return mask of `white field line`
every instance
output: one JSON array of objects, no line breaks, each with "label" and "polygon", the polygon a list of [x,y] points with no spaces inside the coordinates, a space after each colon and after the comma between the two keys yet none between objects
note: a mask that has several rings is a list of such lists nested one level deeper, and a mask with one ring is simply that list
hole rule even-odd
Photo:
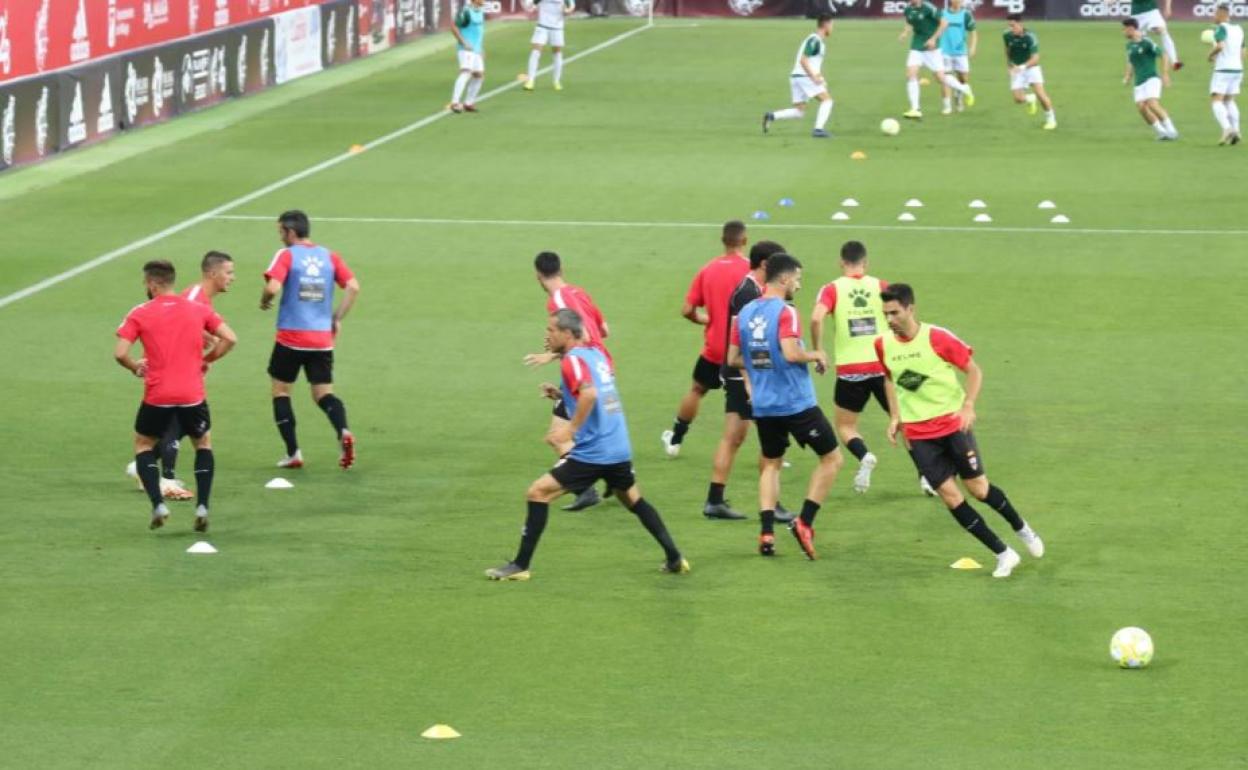
[{"label": "white field line", "polygon": [[[358,154],[348,151],[321,162],[152,234],[131,242],[74,267],[0,298],[0,308],[10,305],[119,258],[212,219],[217,218],[231,210],[328,169],[342,164]],[[364,145],[365,151],[377,148],[425,127],[452,114],[444,109],[373,140]],[[566,65],[610,47],[652,27],[652,22],[620,34],[567,58]],[[483,101],[521,86],[520,80],[512,81],[479,95],[477,101]],[[545,74],[551,70],[550,66],[540,69],[539,74]]]},{"label": "white field line", "polygon": [[[1059,225],[1044,227],[904,225],[823,224],[819,223],[783,223],[765,222],[756,226],[767,229],[808,230],[842,230],[1001,233],[1043,233],[1066,234],[1238,236],[1248,235],[1248,230],[1094,228],[1071,228]],[[528,227],[677,228],[722,228],[722,222],[656,222],[634,221],[486,219],[448,218],[344,217],[316,216],[316,222],[377,224],[502,226]],[[251,215],[222,215],[212,217],[220,220],[273,222],[273,216]]]}]

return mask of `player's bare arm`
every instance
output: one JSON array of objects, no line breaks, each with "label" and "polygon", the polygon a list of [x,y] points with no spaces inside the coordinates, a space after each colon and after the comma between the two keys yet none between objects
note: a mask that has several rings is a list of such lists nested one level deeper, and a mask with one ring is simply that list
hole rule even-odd
[{"label": "player's bare arm", "polygon": [[283,283],[275,279],[268,279],[263,289],[259,305],[261,310],[270,310],[274,299],[281,291]]},{"label": "player's bare arm", "polygon": [[890,419],[887,431],[887,435],[888,439],[893,446],[897,446],[897,435],[900,428],[900,411],[895,387],[890,377],[886,377],[884,382],[889,410]]},{"label": "player's bare arm", "polygon": [[573,445],[575,435],[588,419],[596,403],[597,398],[596,387],[586,384],[581,386],[577,396],[577,408],[570,421],[566,424],[553,427],[550,432],[551,440],[561,445]]},{"label": "player's bare arm", "polygon": [[966,380],[964,387],[966,394],[961,408],[958,413],[963,431],[971,431],[976,420],[974,405],[981,390],[983,378],[982,370],[972,358],[968,363],[965,370]]},{"label": "player's bare arm", "polygon": [[204,356],[203,361],[206,366],[220,359],[230,352],[237,343],[236,333],[223,321],[212,334],[214,339],[212,347]]},{"label": "player's bare arm", "polygon": [[816,302],[814,309],[812,310],[810,326],[811,338],[811,347],[815,350],[823,350],[823,332],[825,319],[828,313],[826,306],[821,302]]},{"label": "player's bare arm", "polygon": [[928,50],[934,50],[938,47],[940,38],[946,30],[948,26],[948,21],[942,18],[935,32],[925,45]]},{"label": "player's bare arm", "polygon": [[146,372],[146,363],[144,359],[135,360],[131,358],[130,353],[133,346],[133,342],[120,338],[115,345],[114,358],[118,364],[129,371],[137,377],[142,378]]},{"label": "player's bare arm", "polygon": [[357,279],[352,277],[347,283],[344,289],[344,295],[338,306],[336,311],[333,316],[333,331],[336,335],[340,331],[341,324],[352,308],[355,303],[360,291],[360,285]]},{"label": "player's bare arm", "polygon": [[790,363],[814,363],[826,370],[828,363],[828,357],[825,351],[818,350],[808,351],[802,347],[800,338],[781,338],[780,343],[783,356]]},{"label": "player's bare arm", "polygon": [[709,318],[706,313],[702,308],[696,307],[686,302],[682,307],[681,314],[683,317],[696,324],[705,326],[709,324]]},{"label": "player's bare arm", "polygon": [[975,58],[977,50],[979,35],[978,29],[970,31],[968,54],[969,58]]}]

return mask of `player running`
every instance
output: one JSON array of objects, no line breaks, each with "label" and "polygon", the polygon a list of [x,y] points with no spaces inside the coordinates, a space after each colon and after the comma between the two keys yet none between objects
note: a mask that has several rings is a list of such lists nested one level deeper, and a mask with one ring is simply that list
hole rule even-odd
[{"label": "player running", "polygon": [[836,373],[834,422],[839,439],[860,463],[852,486],[859,495],[868,491],[878,459],[868,448],[858,427],[859,416],[873,396],[886,413],[888,405],[884,387],[884,369],[875,355],[874,342],[884,331],[885,324],[880,297],[888,282],[867,274],[868,260],[866,247],[859,241],[848,241],[840,249],[843,276],[821,287],[811,318],[811,346],[817,351],[824,351],[824,324],[827,317],[832,318]]},{"label": "player running", "polygon": [[1218,145],[1236,145],[1240,140],[1239,108],[1235,100],[1241,89],[1245,53],[1243,27],[1230,23],[1230,6],[1220,3],[1215,12],[1216,28],[1214,32],[1214,42],[1207,59],[1214,64],[1210,87],[1212,108],[1215,118],[1222,129],[1222,135]]},{"label": "player running", "polygon": [[801,286],[801,262],[787,254],[774,254],[768,260],[764,295],[743,308],[734,325],[728,354],[731,364],[743,367],[751,394],[753,412],[763,458],[759,481],[760,525],[759,554],[770,557],[775,554],[774,519],[780,485],[780,474],[790,435],[803,447],[810,447],[820,459],[811,476],[799,517],[789,525],[807,559],[816,559],[814,520],[843,462],[833,430],[818,405],[807,365],[814,362],[820,371],[825,370],[829,359],[822,350],[807,351],[803,348],[798,310],[788,303]]},{"label": "player running", "polygon": [[924,66],[933,74],[937,82],[958,93],[966,108],[973,107],[975,99],[971,86],[946,73],[944,62],[939,49],[940,41],[948,26],[948,22],[934,5],[926,0],[909,0],[904,10],[905,25],[899,39],[904,41],[910,35],[910,47],[906,64],[907,92],[910,109],[902,115],[909,119],[921,119],[919,73]]},{"label": "player running", "polygon": [[[950,0],[948,7],[940,15],[946,26],[945,32],[941,35],[939,44],[945,71],[951,74],[964,84],[969,83],[970,59],[975,57],[978,43],[978,32],[975,20],[970,9],[964,7],[964,0]],[[963,93],[955,92],[946,84],[942,83],[942,114],[947,115],[952,113],[955,107],[958,112],[964,111]]]},{"label": "player running", "polygon": [[453,88],[452,98],[449,108],[454,113],[477,112],[476,100],[483,84],[484,70],[484,27],[485,21],[484,0],[468,0],[454,19],[451,30],[457,42],[457,56],[460,70]]},{"label": "player running", "polygon": [[[340,447],[339,466],[347,470],[355,463],[355,439],[348,427],[345,404],[334,394],[333,381],[334,345],[343,321],[359,296],[360,286],[354,274],[337,253],[309,240],[310,224],[305,212],[293,210],[282,213],[278,220],[279,235],[285,247],[277,252],[264,275],[266,281],[259,307],[267,311],[280,292],[276,339],[268,368],[272,383],[274,419],[286,447],[286,456],[276,464],[281,468],[301,468],[304,463],[296,435],[296,422],[290,396],[291,388],[302,368],[307,378],[313,399],[326,414],[336,433]],[[335,310],[333,305],[335,286],[344,290],[344,297]]]},{"label": "player running", "polygon": [[[131,309],[118,329],[114,357],[119,364],[144,380],[144,394],[135,420],[135,468],[152,505],[150,529],[162,528],[169,514],[161,493],[155,448],[172,424],[177,424],[189,435],[196,450],[195,467],[197,505],[193,528],[197,533],[208,531],[209,501],[215,466],[210,434],[211,420],[204,387],[204,373],[211,364],[226,355],[238,341],[234,333],[210,307],[179,296],[175,289],[176,270],[169,261],[157,260],[144,264],[144,281],[149,301]],[[135,341],[142,343],[144,357],[136,361],[129,356]],[[212,347],[204,354],[205,334],[212,338]]]},{"label": "player running", "polygon": [[[606,320],[590,295],[583,288],[567,283],[563,276],[560,257],[554,252],[540,252],[534,260],[538,283],[548,295],[546,310],[548,315],[565,308],[575,310],[581,318],[587,344],[600,350],[611,360],[605,345],[609,330]],[[567,427],[571,418],[562,399],[556,399],[545,441],[560,458],[572,448],[567,442]],[[578,511],[600,503],[601,499],[596,489],[591,485],[583,489],[573,490],[577,495],[577,499],[563,510]],[[548,350],[542,353],[525,355],[524,363],[529,366],[540,366],[559,359],[559,355]]]},{"label": "player running", "polygon": [[832,15],[824,13],[816,18],[816,30],[805,38],[799,48],[790,77],[792,107],[765,113],[762,124],[763,132],[767,134],[772,123],[778,120],[798,119],[803,117],[807,102],[814,99],[819,101],[814,128],[811,135],[816,138],[827,138],[831,135],[824,129],[833,110],[833,101],[828,92],[822,68],[826,52],[826,41],[832,29]]},{"label": "player running", "polygon": [[1131,18],[1135,20],[1142,33],[1159,32],[1164,50],[1175,71],[1182,68],[1183,64],[1179,58],[1176,45],[1169,33],[1166,21],[1172,14],[1172,0],[1165,0],[1164,7],[1164,12],[1158,8],[1158,0],[1131,0],[1130,7]]},{"label": "player running", "polygon": [[534,89],[542,51],[548,44],[552,52],[552,77],[554,90],[562,91],[561,79],[563,67],[563,57],[565,22],[565,17],[576,9],[573,0],[537,0],[538,18],[531,41],[531,50],[528,63],[527,78],[523,88],[531,93]]},{"label": "player running", "polygon": [[694,368],[691,388],[682,399],[672,428],[662,433],[661,438],[667,457],[678,457],[686,433],[697,415],[701,400],[706,393],[722,387],[721,370],[726,352],[728,307],[730,297],[750,269],[744,250],[748,242],[745,223],[734,220],[724,224],[720,239],[727,251],[702,267],[692,281],[680,314],[693,323],[704,326],[704,345]]},{"label": "player running", "polygon": [[[1006,546],[966,500],[954,479],[959,476],[966,491],[1002,514],[1035,559],[1044,556],[1044,542],[1017,513],[1002,490],[988,481],[972,429],[976,420],[974,405],[982,386],[983,372],[972,358],[973,350],[949,330],[917,321],[914,293],[910,285],[897,283],[882,292],[884,314],[891,332],[877,339],[874,345],[879,362],[886,368],[886,385],[891,415],[887,436],[895,447],[898,428],[904,432],[912,459],[920,472],[933,486],[958,523],[997,555],[994,577],[1008,577],[1021,560],[1016,551]],[[966,374],[965,390],[955,373],[958,369]]]},{"label": "player running", "polygon": [[560,393],[571,417],[561,439],[572,448],[554,467],[531,484],[527,493],[527,514],[517,555],[512,561],[485,572],[492,580],[528,580],[531,576],[530,563],[548,519],[549,503],[569,490],[587,488],[602,478],[661,546],[665,554],[662,572],[681,574],[689,572],[690,566],[674,543],[659,514],[642,496],[634,477],[627,426],[612,364],[603,351],[589,345],[581,316],[571,308],[561,308],[549,317],[547,323],[547,348],[562,358],[561,386],[543,385],[553,395]]},{"label": "player running", "polygon": [[[1145,37],[1135,17],[1122,20],[1123,32],[1128,41],[1126,45],[1127,61],[1123,84],[1134,83],[1133,98],[1144,121],[1153,128],[1159,141],[1173,141],[1179,138],[1177,130],[1160,102],[1163,85],[1169,87],[1168,59],[1149,38]],[[1156,60],[1160,54],[1163,60],[1163,66],[1159,77]]]},{"label": "player running", "polygon": [[1037,114],[1037,99],[1044,110],[1045,122],[1043,126],[1044,130],[1056,130],[1057,124],[1053,104],[1044,86],[1044,79],[1040,63],[1038,37],[1024,28],[1022,13],[1007,14],[1007,29],[1003,35],[1006,63],[1010,78],[1010,86],[1016,103],[1027,105],[1028,114]]},{"label": "player running", "polygon": [[[725,397],[725,412],[724,429],[713,459],[711,480],[702,514],[709,519],[743,520],[747,517],[731,508],[724,496],[725,489],[735,457],[748,434],[753,418],[749,396],[741,369],[730,365],[726,359],[721,371]],[[783,246],[771,241],[760,241],[751,247],[749,255],[750,270],[730,296],[726,337],[729,337],[736,317],[745,306],[762,296],[765,279],[767,261],[772,255],[784,252]],[[793,520],[793,516],[777,501],[775,520],[787,523]],[[725,338],[726,351],[731,339]]]}]

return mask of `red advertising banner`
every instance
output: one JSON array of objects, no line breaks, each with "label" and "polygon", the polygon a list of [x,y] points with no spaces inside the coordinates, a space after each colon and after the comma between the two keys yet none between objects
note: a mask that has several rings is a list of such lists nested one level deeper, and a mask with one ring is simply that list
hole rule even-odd
[{"label": "red advertising banner", "polygon": [[324,0],[0,0],[0,82],[76,66],[105,57],[266,18],[285,11],[319,5]]},{"label": "red advertising banner", "polygon": [[[672,14],[679,16],[723,16],[734,17],[814,16],[820,13],[830,13],[839,18],[861,18],[902,17],[908,0],[672,0]],[[968,0],[965,5],[978,18],[1004,18],[1008,13],[1017,12],[1038,16],[1043,14],[1045,0]],[[944,0],[932,0],[937,7],[944,7]],[[1095,3],[1101,0],[1088,0]]]}]

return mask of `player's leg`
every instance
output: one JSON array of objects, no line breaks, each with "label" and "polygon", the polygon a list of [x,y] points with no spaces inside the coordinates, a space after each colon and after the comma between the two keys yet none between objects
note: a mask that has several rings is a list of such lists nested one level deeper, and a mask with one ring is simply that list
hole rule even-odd
[{"label": "player's leg", "polygon": [[310,385],[312,398],[317,405],[326,415],[333,429],[340,446],[340,455],[339,464],[344,470],[351,468],[355,461],[356,442],[348,424],[345,403],[334,393],[333,380],[333,350],[326,351],[309,351],[305,354],[304,371]]},{"label": "player's leg", "polygon": [[[942,106],[941,115],[948,115],[953,113],[953,99],[955,92],[960,96],[960,92],[956,92],[946,83],[941,82]],[[946,71],[952,72],[954,68],[954,61],[952,57],[944,56],[943,61]]]},{"label": "player's leg", "polygon": [[986,503],[1003,517],[1035,559],[1044,555],[1044,542],[1017,512],[1004,492],[989,481],[976,440],[972,432],[960,432],[949,436],[949,449],[957,470],[957,475],[968,493],[978,500]]},{"label": "player's leg", "polygon": [[843,456],[839,449],[834,431],[821,409],[817,406],[788,418],[788,431],[801,443],[815,452],[819,460],[809,480],[806,494],[799,517],[792,523],[791,528],[803,551],[809,559],[815,559],[815,531],[813,525],[818,512],[843,463]]},{"label": "player's leg", "polygon": [[940,62],[940,66],[933,71],[936,81],[948,88],[959,93],[964,99],[967,107],[973,106],[974,102],[974,96],[970,86],[962,82],[951,73],[943,66],[943,62]]},{"label": "player's leg", "polygon": [[922,58],[919,52],[911,50],[908,54],[906,70],[906,86],[909,109],[902,117],[917,119],[922,117],[920,106],[920,93],[919,74],[921,66]]},{"label": "player's leg", "polygon": [[153,406],[142,402],[137,412],[134,427],[134,445],[136,472],[152,506],[150,529],[162,527],[169,513],[164,501],[160,486],[160,477],[156,449],[160,439],[167,429],[174,412],[174,408]]},{"label": "player's leg", "polygon": [[1159,98],[1152,98],[1149,103],[1152,113],[1156,119],[1156,125],[1160,127],[1163,138],[1173,140],[1178,138],[1178,133],[1168,113],[1161,104]]},{"label": "player's leg", "polygon": [[813,131],[814,136],[820,138],[827,138],[829,135],[826,130],[826,125],[832,113],[834,102],[827,90],[825,88],[814,95],[819,103],[816,113],[815,125]]},{"label": "player's leg", "polygon": [[562,77],[564,61],[563,51],[564,49],[564,30],[550,30],[550,41],[552,52],[552,76],[553,86],[556,91],[562,90]]},{"label": "player's leg", "polygon": [[472,69],[467,58],[472,53],[465,51],[458,52],[460,63],[459,71],[453,87],[452,98],[449,106],[452,111],[457,113],[463,111],[463,96],[465,91],[472,76]]},{"label": "player's leg", "polygon": [[997,566],[993,577],[1006,577],[1020,560],[1018,554],[1004,544],[967,500],[958,487],[956,480],[957,469],[956,460],[949,446],[948,437],[936,439],[912,441],[910,451],[912,458],[924,477],[930,480],[938,495],[959,525],[995,554],[997,558]]},{"label": "player's leg", "polygon": [[693,370],[691,388],[682,398],[672,428],[663,432],[661,437],[666,453],[670,457],[676,457],[679,453],[683,439],[698,413],[701,401],[708,391],[721,388],[722,383],[720,365],[713,363],[700,355]]},{"label": "player's leg", "polygon": [[850,452],[859,462],[859,468],[855,476],[853,488],[859,494],[865,493],[870,488],[871,474],[878,461],[875,455],[870,452],[858,427],[860,415],[871,396],[876,390],[883,391],[883,377],[876,377],[869,380],[854,381],[838,378],[836,382],[834,396],[834,422],[837,436]]},{"label": "player's leg", "polygon": [[464,100],[464,110],[470,112],[477,112],[476,102],[484,81],[484,61],[479,56],[478,61],[478,68],[473,71],[470,79],[467,85]]},{"label": "player's leg", "polygon": [[[567,412],[565,403],[560,398],[553,406],[551,420],[544,441],[552,448],[558,459],[565,456],[573,449],[574,443],[558,438],[567,434],[567,430],[570,425],[570,417]],[[570,511],[580,511],[596,505],[602,501],[592,482],[585,487],[571,490],[576,495],[576,499],[570,505],[564,506],[563,510]]]},{"label": "player's leg", "polygon": [[795,76],[789,78],[790,90],[790,103],[794,106],[764,113],[762,129],[764,133],[768,132],[772,122],[779,120],[795,120],[803,117],[808,96],[805,84],[810,79],[803,76]]},{"label": "player's leg", "polygon": [[275,342],[267,371],[271,379],[271,391],[273,411],[275,424],[285,445],[286,456],[276,464],[280,468],[302,468],[303,462],[296,435],[296,421],[291,400],[291,389],[298,376],[302,363],[297,351]]},{"label": "player's leg", "polygon": [[1168,30],[1168,27],[1160,11],[1154,11],[1155,15],[1151,22],[1151,31],[1157,32],[1161,38],[1163,49],[1171,64],[1172,68],[1176,71],[1182,69],[1183,64],[1178,54],[1176,45]]},{"label": "player's leg", "polygon": [[780,478],[789,439],[784,418],[764,417],[755,420],[760,450],[759,483],[759,518],[760,522],[759,553],[764,556],[774,555],[774,528],[776,521],[776,510],[779,504]]},{"label": "player's leg", "polygon": [[[526,493],[526,517],[517,554],[511,562],[485,571],[488,578],[495,580],[529,580],[529,566],[548,520],[549,504],[564,493],[564,485],[552,475],[561,469],[566,473],[583,472],[585,466],[572,460],[563,460],[552,471],[544,474],[532,483]],[[595,478],[583,479],[591,486]]]},{"label": "player's leg", "polygon": [[[729,507],[724,497],[724,492],[735,458],[749,431],[750,421],[731,409],[734,404],[726,404],[723,430],[713,458],[711,480],[703,510],[703,515],[710,519],[742,520],[747,517]],[[726,390],[725,397],[730,398]]]},{"label": "player's leg", "polygon": [[1222,133],[1218,145],[1224,145],[1228,144],[1233,133],[1227,105],[1229,98],[1215,91],[1211,95],[1211,106],[1214,117],[1220,128]]},{"label": "player's leg", "polygon": [[609,486],[614,489],[620,502],[634,514],[663,550],[665,558],[662,570],[669,573],[681,574],[690,572],[690,565],[683,557],[667,529],[658,511],[645,499],[636,483],[630,461],[608,466],[604,470],[605,478]]},{"label": "player's leg", "polygon": [[540,26],[536,26],[531,41],[531,48],[529,56],[525,83],[523,87],[526,91],[533,91],[540,62],[541,53],[546,43],[546,29]]},{"label": "player's leg", "polygon": [[195,406],[178,410],[176,417],[183,426],[195,450],[195,459],[194,474],[196,490],[196,513],[193,527],[195,532],[206,532],[208,528],[208,517],[209,503],[215,471],[215,462],[211,442],[211,418],[208,403],[205,401]]},{"label": "player's leg", "polygon": [[1053,130],[1057,126],[1055,109],[1053,103],[1044,86],[1043,75],[1039,67],[1030,68],[1028,77],[1031,90],[1035,98],[1043,109],[1045,121],[1044,126],[1045,130]]},{"label": "player's leg", "polygon": [[161,462],[161,475],[160,484],[162,493],[167,500],[182,501],[193,499],[193,494],[185,488],[176,476],[176,463],[179,452],[179,442],[184,433],[181,425],[175,414],[166,431],[162,436],[158,444],[158,451]]},{"label": "player's leg", "polygon": [[1240,115],[1235,94],[1231,94],[1226,101],[1228,116],[1231,123],[1233,134],[1230,144],[1238,144],[1240,140]]}]

